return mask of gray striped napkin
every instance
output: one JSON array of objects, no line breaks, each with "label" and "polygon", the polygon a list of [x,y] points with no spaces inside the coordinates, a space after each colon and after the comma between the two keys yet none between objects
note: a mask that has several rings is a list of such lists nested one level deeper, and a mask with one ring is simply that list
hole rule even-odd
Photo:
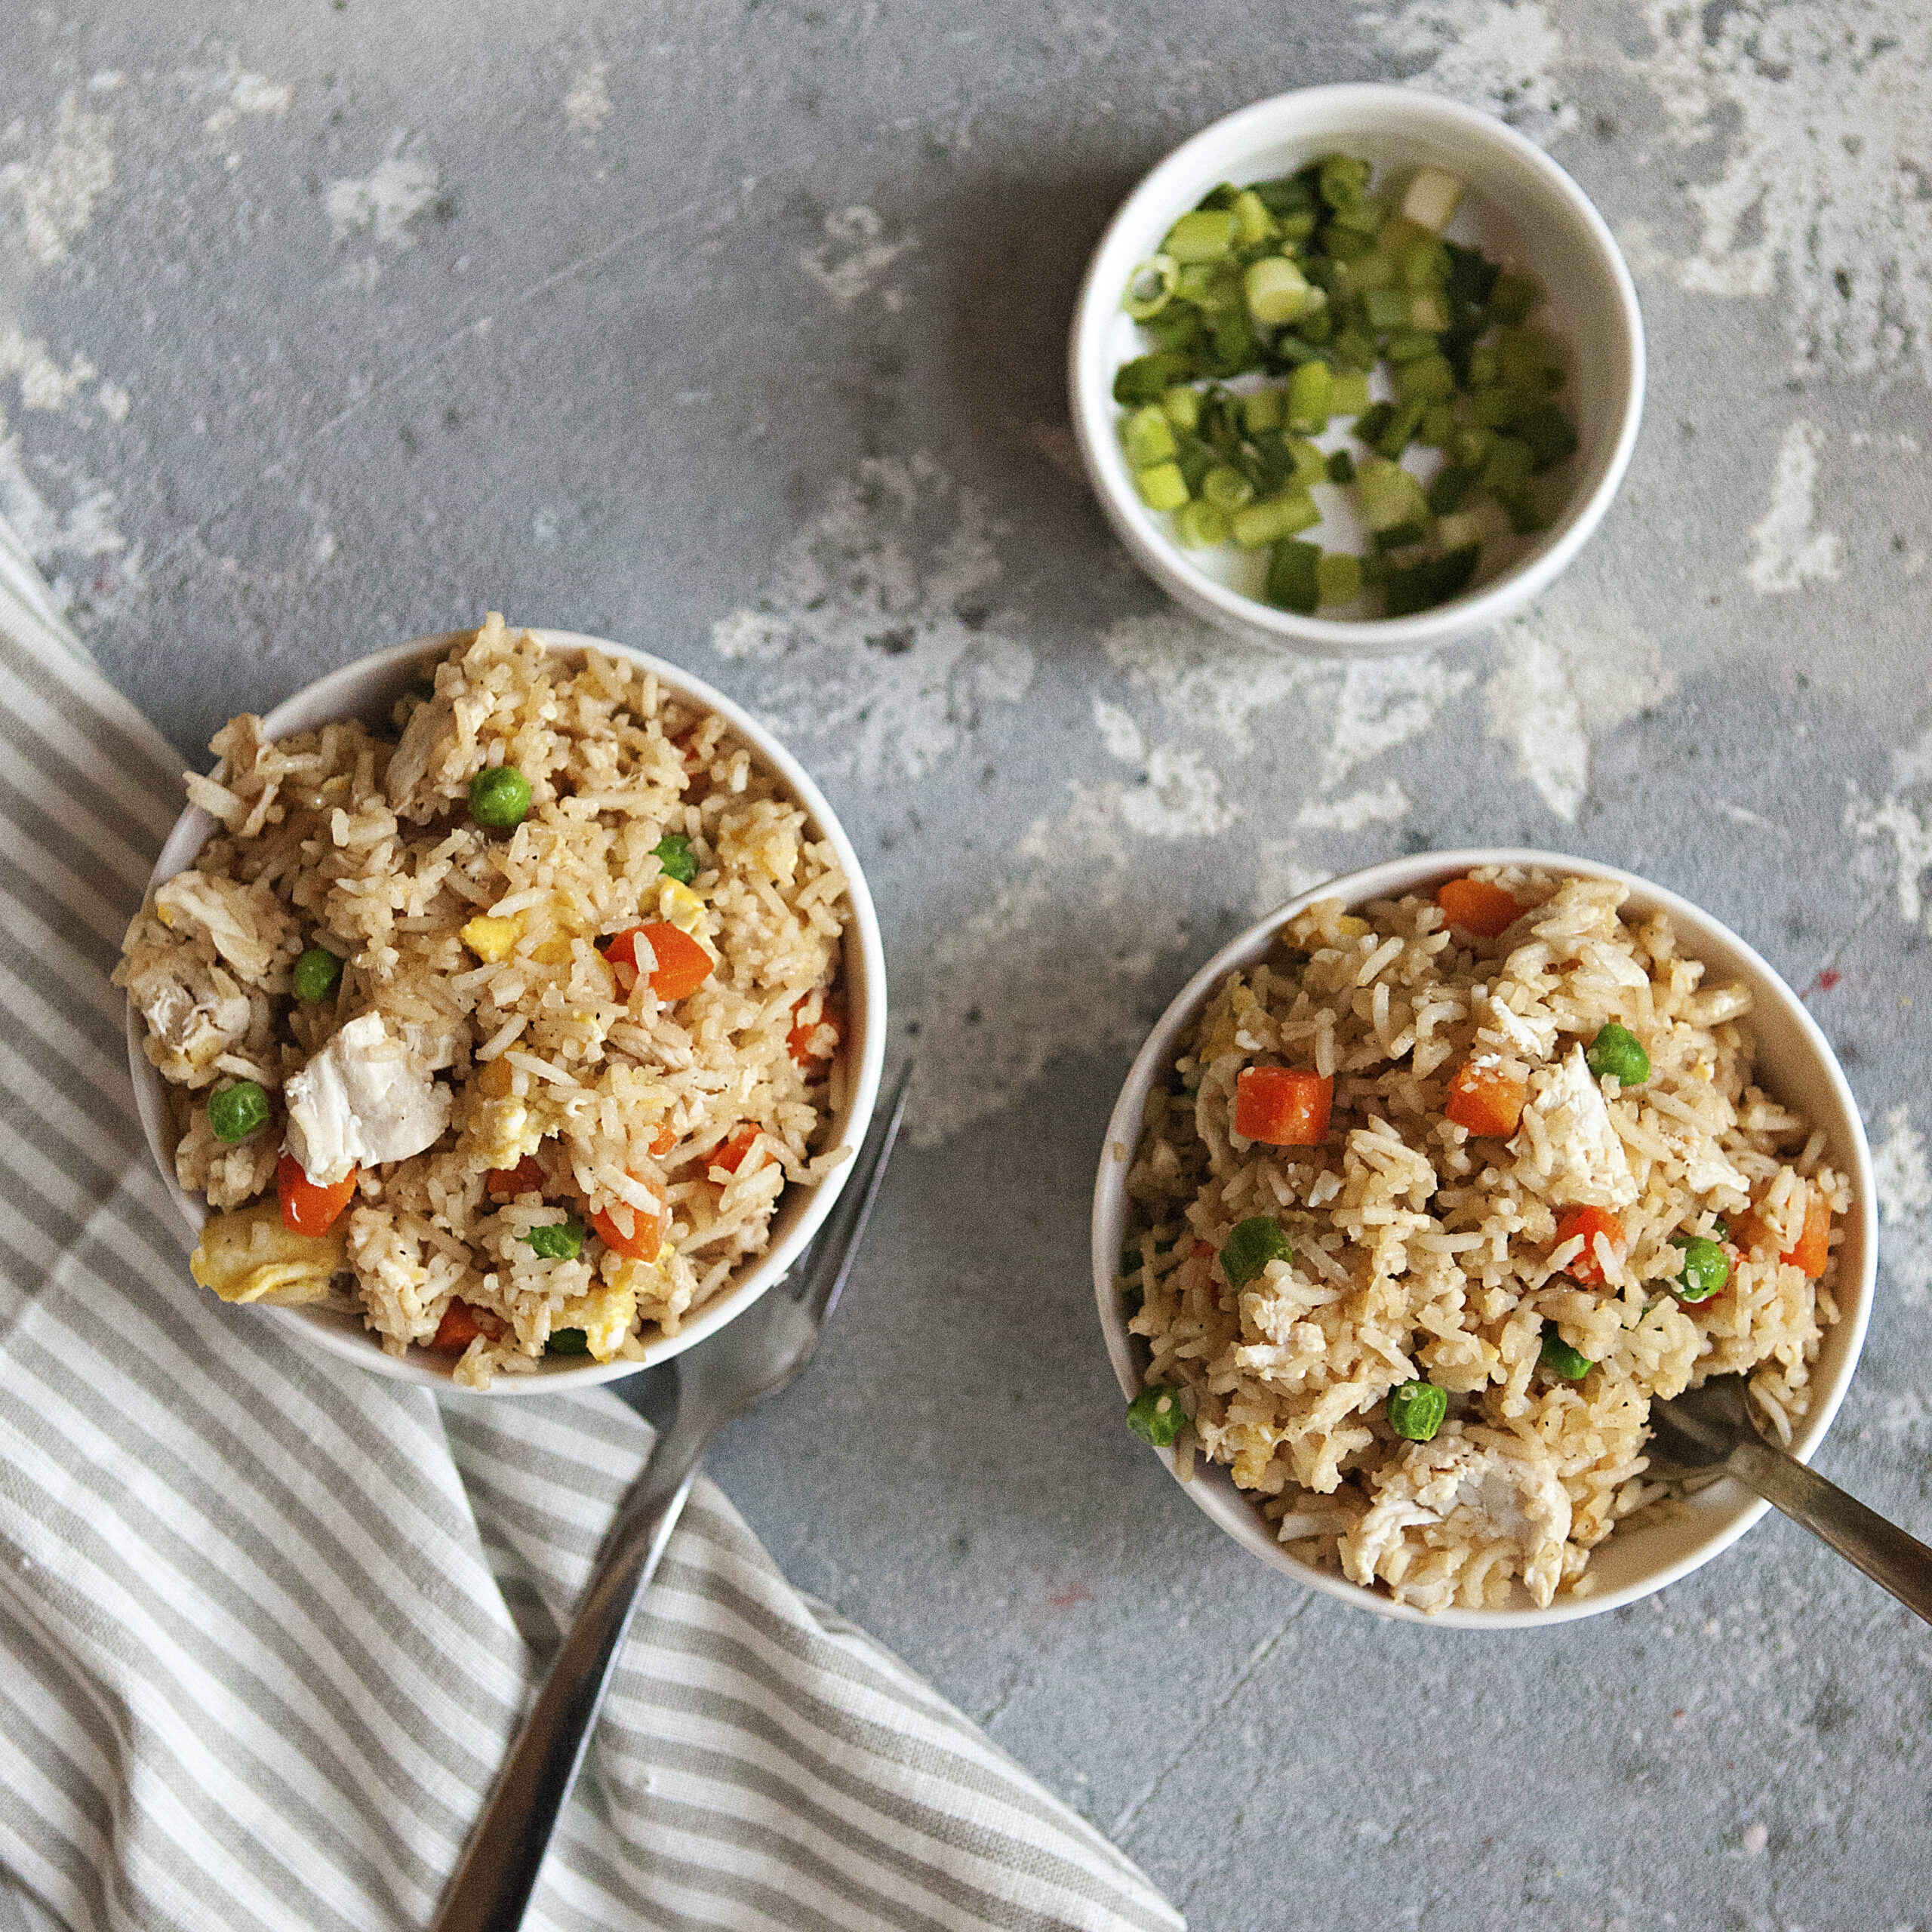
[{"label": "gray striped napkin", "polygon": [[[154,854],[181,800],[177,760],[87,661],[4,523],[0,526],[0,1079],[8,1124],[0,1194],[0,1932],[123,1927],[321,1932],[426,1924],[589,1567],[608,1517],[649,1447],[646,1426],[611,1395],[448,1400],[310,1358],[251,1310],[223,1308],[188,1281],[185,1232],[149,1161],[134,1114],[112,966]],[[528,1922],[559,1932],[626,1925],[735,1928],[1180,1927],[1182,1920],[1128,1860],[866,1635],[791,1589],[721,1494],[701,1483],[646,1601]]]}]

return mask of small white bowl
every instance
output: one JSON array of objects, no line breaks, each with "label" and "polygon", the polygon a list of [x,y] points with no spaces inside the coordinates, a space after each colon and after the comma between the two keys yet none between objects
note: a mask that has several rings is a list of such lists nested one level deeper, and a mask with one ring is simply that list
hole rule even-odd
[{"label": "small white bowl", "polygon": [[[650,671],[675,697],[718,714],[804,809],[814,835],[832,842],[847,879],[853,915],[845,937],[844,974],[849,1022],[845,1101],[826,1144],[857,1149],[866,1131],[878,1095],[888,1030],[884,958],[876,915],[856,852],[827,801],[801,766],[767,730],[729,698],[676,666],[624,645],[567,631],[536,630],[549,649],[578,663],[590,647]],[[786,1273],[827,1216],[852,1169],[848,1160],[814,1188],[789,1188],[773,1220],[771,1246],[734,1287],[705,1306],[675,1335],[647,1343],[645,1357],[603,1363],[546,1355],[532,1372],[496,1375],[488,1395],[525,1395],[579,1388],[621,1377],[681,1353],[744,1311]],[[411,683],[469,631],[411,639],[354,662],[303,688],[264,718],[264,734],[272,740],[351,718],[386,727],[393,706]],[[367,1370],[423,1386],[453,1389],[450,1362],[418,1348],[401,1359],[389,1355],[358,1316],[318,1309],[257,1305],[294,1339]],[[198,1233],[209,1212],[203,1199],[181,1189],[175,1176],[165,1081],[143,1051],[145,1024],[130,1004],[127,1020],[129,1059],[140,1123],[168,1189],[190,1228]],[[192,807],[180,817],[163,847],[150,881],[150,889],[189,866],[217,823],[208,813]]]},{"label": "small white bowl", "polygon": [[[1114,1282],[1128,1220],[1125,1182],[1149,1093],[1169,1075],[1182,1038],[1228,973],[1260,962],[1280,928],[1314,900],[1337,897],[1352,906],[1429,888],[1481,866],[1518,865],[1617,881],[1629,889],[1628,909],[1641,915],[1661,910],[1672,920],[1684,955],[1706,961],[1716,981],[1739,980],[1752,989],[1757,1069],[1762,1085],[1826,1132],[1832,1161],[1850,1176],[1853,1204],[1843,1221],[1837,1297],[1841,1318],[1826,1334],[1813,1374],[1811,1407],[1793,1431],[1792,1453],[1807,1461],[1826,1432],[1847,1390],[1865,1337],[1876,1278],[1877,1238],[1871,1158],[1857,1103],[1828,1042],[1795,995],[1758,953],[1706,912],[1632,874],[1593,862],[1529,850],[1485,849],[1416,854],[1334,879],[1288,902],[1229,943],[1201,968],[1168,1008],[1137,1057],[1113,1111],[1097,1179],[1092,1220],[1092,1264],[1101,1326],[1123,1395],[1130,1400],[1141,1389],[1141,1367]],[[1512,1606],[1497,1611],[1455,1608],[1431,1616],[1300,1561],[1280,1545],[1254,1503],[1235,1487],[1228,1469],[1197,1457],[1185,1493],[1238,1543],[1294,1581],[1377,1614],[1445,1628],[1515,1630],[1559,1623],[1615,1609],[1675,1582],[1730,1546],[1770,1507],[1733,1481],[1720,1481],[1691,1495],[1672,1518],[1621,1525],[1591,1556],[1589,1595],[1561,1595],[1540,1610],[1518,1583]],[[1154,1452],[1176,1473],[1174,1451]]]},{"label": "small white bowl", "polygon": [[[1423,650],[1488,627],[1546,590],[1596,529],[1623,478],[1637,438],[1644,384],[1644,328],[1632,279],[1610,230],[1574,181],[1542,151],[1502,122],[1480,112],[1401,86],[1349,84],[1292,92],[1251,105],[1208,127],[1160,162],[1123,203],[1094,252],[1075,310],[1069,361],[1074,432],[1103,510],[1135,561],[1180,605],[1200,617],[1243,638],[1318,655],[1368,657]],[[1547,531],[1527,540],[1504,566],[1444,605],[1407,618],[1352,620],[1301,616],[1255,600],[1216,575],[1207,552],[1189,552],[1140,499],[1121,447],[1112,384],[1118,369],[1146,346],[1121,302],[1133,270],[1155,252],[1171,224],[1216,185],[1276,179],[1330,152],[1344,152],[1383,167],[1438,166],[1465,182],[1468,193],[1449,234],[1537,278],[1544,297],[1536,320],[1564,345],[1569,379],[1560,398],[1574,420],[1580,447],[1559,472],[1567,491]]]}]

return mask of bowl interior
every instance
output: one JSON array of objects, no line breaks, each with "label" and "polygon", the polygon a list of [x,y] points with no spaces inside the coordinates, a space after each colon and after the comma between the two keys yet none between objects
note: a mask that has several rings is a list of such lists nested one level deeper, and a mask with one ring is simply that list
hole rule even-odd
[{"label": "bowl interior", "polygon": [[[1197,614],[1277,643],[1293,640],[1350,653],[1413,649],[1486,623],[1545,586],[1594,529],[1626,465],[1642,401],[1642,337],[1633,287],[1609,231],[1571,178],[1527,141],[1488,115],[1404,88],[1365,85],[1312,89],[1259,103],[1208,128],[1158,165],[1122,207],[1097,251],[1081,297],[1073,348],[1075,411],[1083,451],[1105,509],[1136,558]],[[1134,269],[1155,251],[1172,222],[1220,181],[1244,184],[1281,176],[1337,149],[1390,168],[1438,166],[1467,184],[1449,235],[1537,278],[1544,297],[1534,320],[1558,343],[1568,378],[1559,398],[1577,425],[1580,449],[1554,475],[1562,487],[1547,531],[1491,542],[1477,582],[1457,600],[1411,620],[1302,618],[1256,601],[1266,554],[1187,551],[1140,500],[1119,442],[1110,387],[1118,368],[1148,348],[1141,329],[1121,310],[1121,294]],[[1312,538],[1359,548],[1352,521],[1331,492],[1322,500],[1331,515]],[[1317,440],[1325,448],[1352,446],[1340,426]]]},{"label": "bowl interior", "polygon": [[[1794,1432],[1793,1451],[1807,1460],[1829,1428],[1848,1387],[1869,1321],[1877,1261],[1869,1152],[1855,1101],[1826,1041],[1789,987],[1745,942],[1685,900],[1613,867],[1532,851],[1485,850],[1417,855],[1334,880],[1288,903],[1238,938],[1204,965],[1170,1006],[1135,1061],[1110,1121],[1095,1191],[1093,1261],[1100,1321],[1124,1395],[1138,1390],[1140,1367],[1112,1283],[1128,1217],[1124,1183],[1149,1093],[1167,1077],[1183,1034],[1227,973],[1260,961],[1281,924],[1314,900],[1339,896],[1352,905],[1423,890],[1484,864],[1538,865],[1553,871],[1617,879],[1629,888],[1628,909],[1641,914],[1661,909],[1672,919],[1683,952],[1707,963],[1707,983],[1739,980],[1752,988],[1758,1081],[1826,1132],[1832,1161],[1851,1176],[1854,1203],[1841,1224],[1838,1321],[1826,1331],[1813,1374],[1813,1405]],[[1303,1563],[1285,1550],[1225,1468],[1196,1459],[1189,1497],[1243,1546],[1296,1580],[1378,1614],[1444,1627],[1522,1628],[1561,1622],[1614,1608],[1670,1583],[1721,1552],[1757,1521],[1769,1506],[1727,1480],[1621,1526],[1591,1557],[1589,1595],[1560,1597],[1541,1611],[1518,1584],[1511,1607],[1500,1611],[1454,1609],[1431,1617]],[[1172,1451],[1157,1452],[1174,1472]]]},{"label": "bowl interior", "polygon": [[[877,918],[856,853],[829,804],[803,768],[752,717],[724,695],[675,666],[625,645],[570,632],[537,630],[549,649],[577,662],[589,647],[643,666],[677,696],[722,715],[759,763],[780,778],[804,809],[815,836],[832,841],[847,877],[853,915],[845,937],[844,963],[851,1032],[829,1145],[857,1149],[866,1131],[878,1094],[887,1032],[885,965]],[[526,1395],[610,1381],[683,1352],[750,1306],[786,1272],[831,1209],[851,1168],[848,1160],[814,1189],[789,1188],[774,1217],[768,1250],[731,1290],[709,1303],[675,1335],[647,1343],[645,1357],[601,1364],[547,1357],[531,1373],[497,1376],[488,1394]],[[275,738],[350,718],[383,725],[409,684],[468,631],[411,639],[346,666],[292,696],[263,719],[266,735]],[[331,1310],[263,1306],[260,1311],[300,1340],[368,1370],[427,1386],[452,1387],[449,1365],[417,1349],[401,1360],[387,1354],[357,1316]],[[144,1025],[130,1006],[126,1017],[129,1052],[138,1116],[168,1189],[191,1228],[198,1232],[208,1213],[204,1201],[181,1189],[174,1174],[174,1138],[163,1080],[144,1055]],[[208,814],[192,807],[176,823],[158,859],[150,884],[157,884],[188,867],[217,825]]]}]

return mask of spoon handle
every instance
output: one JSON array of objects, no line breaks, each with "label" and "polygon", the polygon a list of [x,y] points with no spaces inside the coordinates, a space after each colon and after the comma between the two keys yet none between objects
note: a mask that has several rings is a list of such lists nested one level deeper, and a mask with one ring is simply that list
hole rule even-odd
[{"label": "spoon handle", "polygon": [[1790,1518],[1810,1531],[1927,1622],[1932,1622],[1932,1550],[1795,1459],[1760,1441],[1746,1439],[1734,1448],[1725,1467]]}]

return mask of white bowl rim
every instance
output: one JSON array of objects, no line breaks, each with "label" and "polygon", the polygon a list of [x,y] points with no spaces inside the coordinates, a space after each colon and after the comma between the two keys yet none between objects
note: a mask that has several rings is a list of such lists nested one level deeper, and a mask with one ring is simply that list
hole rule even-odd
[{"label": "white bowl rim", "polygon": [[[534,1372],[497,1374],[485,1392],[460,1388],[446,1368],[387,1354],[372,1332],[322,1325],[300,1309],[255,1305],[294,1340],[368,1371],[442,1393],[490,1397],[561,1393],[619,1379],[676,1356],[747,1309],[782,1278],[824,1221],[854,1168],[848,1158],[820,1182],[794,1226],[730,1291],[708,1304],[675,1335],[647,1345],[645,1357],[597,1363],[547,1358]],[[888,994],[884,947],[875,910],[855,849],[826,798],[796,758],[744,708],[690,672],[632,646],[577,632],[520,625],[561,653],[595,649],[649,670],[671,691],[716,712],[786,784],[833,848],[844,871],[865,986],[865,1023],[859,1051],[850,1068],[853,1084],[844,1138],[856,1156],[877,1103],[888,1034]],[[472,627],[413,638],[365,654],[293,692],[263,718],[263,735],[270,739],[311,727],[291,720],[327,705],[335,718],[355,717],[370,691],[402,667],[431,659],[475,633]],[[125,1014],[128,1054],[140,1123],[167,1192],[197,1235],[209,1213],[203,1201],[183,1189],[163,1152],[164,1083],[142,1051],[143,1028],[130,1001]],[[189,866],[217,823],[209,814],[190,804],[171,829],[148,883],[149,891]]]},{"label": "white bowl rim", "polygon": [[[1875,1284],[1878,1239],[1872,1217],[1875,1192],[1869,1149],[1855,1097],[1824,1034],[1786,982],[1752,946],[1706,910],[1642,876],[1601,862],[1524,848],[1425,851],[1335,876],[1287,900],[1226,943],[1192,977],[1165,1010],[1134,1060],[1109,1118],[1097,1177],[1091,1224],[1091,1263],[1100,1323],[1122,1395],[1131,1400],[1141,1386],[1138,1367],[1113,1284],[1126,1216],[1125,1182],[1146,1096],[1171,1062],[1180,1033],[1228,972],[1259,957],[1278,927],[1316,900],[1338,897],[1350,905],[1401,894],[1481,866],[1520,866],[1618,881],[1673,918],[1689,957],[1699,956],[1694,941],[1700,928],[1721,937],[1762,981],[1752,992],[1770,993],[1812,1051],[1849,1128],[1849,1145],[1832,1150],[1850,1170],[1863,1251],[1858,1280],[1838,1284],[1843,1364],[1831,1382],[1814,1381],[1814,1402],[1795,1430],[1792,1453],[1807,1463],[1828,1431],[1850,1385],[1867,1333]],[[1727,1549],[1761,1519],[1771,1506],[1742,1492],[1733,1512],[1691,1550],[1625,1587],[1581,1598],[1558,1596],[1548,1609],[1448,1610],[1431,1615],[1300,1561],[1275,1542],[1254,1507],[1226,1482],[1211,1490],[1199,1475],[1183,1482],[1173,1449],[1152,1449],[1192,1500],[1244,1548],[1296,1582],[1375,1614],[1440,1629],[1521,1630],[1567,1623],[1623,1607],[1675,1583]]]},{"label": "white bowl rim", "polygon": [[[1073,430],[1091,488],[1117,536],[1143,568],[1172,595],[1181,586],[1198,614],[1284,647],[1324,655],[1371,657],[1411,652],[1449,642],[1488,627],[1540,594],[1566,568],[1598,528],[1627,471],[1641,423],[1647,360],[1643,321],[1633,280],[1610,227],[1574,179],[1541,148],[1494,115],[1442,97],[1389,83],[1358,82],[1294,90],[1258,101],[1209,124],[1155,164],[1123,202],[1096,245],[1075,304],[1068,355]],[[1490,583],[1432,610],[1404,618],[1349,620],[1300,616],[1242,595],[1200,569],[1177,544],[1155,544],[1124,509],[1118,479],[1099,457],[1101,441],[1113,438],[1110,371],[1102,365],[1100,340],[1118,304],[1110,269],[1102,287],[1102,267],[1119,235],[1137,230],[1148,208],[1171,199],[1180,186],[1218,179],[1227,170],[1200,168],[1196,155],[1233,141],[1258,145],[1278,120],[1315,108],[1358,109],[1370,119],[1398,107],[1407,120],[1490,138],[1534,170],[1567,203],[1601,252],[1617,291],[1630,357],[1629,387],[1618,437],[1598,485],[1546,549]]]}]

